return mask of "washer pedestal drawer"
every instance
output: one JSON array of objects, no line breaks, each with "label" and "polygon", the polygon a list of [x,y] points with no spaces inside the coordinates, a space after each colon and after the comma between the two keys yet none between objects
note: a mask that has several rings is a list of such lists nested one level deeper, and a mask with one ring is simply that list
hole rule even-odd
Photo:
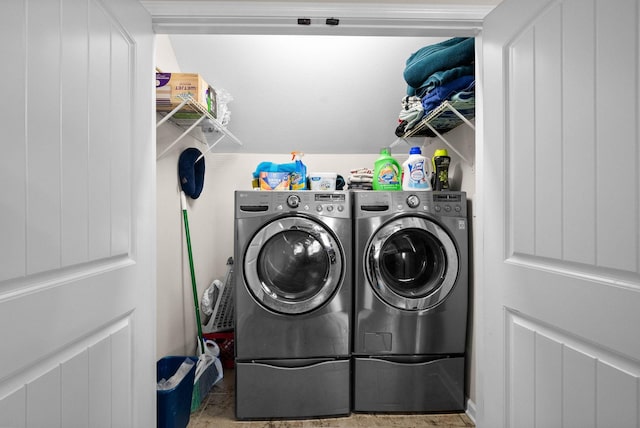
[{"label": "washer pedestal drawer", "polygon": [[378,357],[354,357],[354,411],[367,412],[444,412],[464,410],[464,356],[423,356],[401,357],[382,356]]},{"label": "washer pedestal drawer", "polygon": [[350,359],[325,359],[274,360],[264,361],[236,362],[236,419],[304,418],[348,415],[350,411]]}]

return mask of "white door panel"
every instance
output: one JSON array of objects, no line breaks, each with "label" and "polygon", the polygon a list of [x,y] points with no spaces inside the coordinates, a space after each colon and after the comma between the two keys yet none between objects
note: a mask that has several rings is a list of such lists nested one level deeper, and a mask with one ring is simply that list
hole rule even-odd
[{"label": "white door panel", "polygon": [[507,313],[507,351],[511,365],[507,370],[507,388],[509,395],[507,407],[511,409],[509,423],[513,427],[534,426],[543,427],[566,426],[581,427],[598,426],[637,427],[636,415],[639,396],[637,391],[640,369],[637,362],[612,352],[605,347],[586,342],[580,337],[523,317],[516,313]]},{"label": "white door panel", "polygon": [[[27,44],[26,73],[26,105],[26,120],[27,134],[24,140],[25,144],[26,162],[25,166],[27,186],[26,191],[26,257],[27,275],[60,267],[60,187],[59,183],[60,169],[59,157],[60,149],[60,96],[58,83],[60,79],[60,68],[50,66],[59,62],[60,54],[60,22],[50,18],[59,14],[59,7],[56,3],[43,0],[26,2],[28,23],[25,27]],[[24,76],[19,76],[19,80],[8,80],[17,83],[24,80]],[[37,49],[28,49],[32,46],[42,46]]]},{"label": "white door panel", "polygon": [[640,8],[638,0],[594,1],[534,1],[506,0],[487,17],[483,32],[484,160],[482,173],[484,233],[483,349],[480,358],[479,427],[640,426],[640,346],[636,326],[640,324],[640,154],[638,143],[640,41],[637,36]]},{"label": "white door panel", "polygon": [[[26,244],[24,237],[26,218],[26,183],[24,169],[26,154],[24,146],[25,113],[25,94],[23,85],[13,84],[4,86],[3,95],[13,101],[11,108],[0,108],[3,115],[2,119],[3,133],[2,148],[3,154],[0,158],[0,179],[6,192],[0,199],[0,208],[3,214],[0,223],[0,236],[4,242],[0,245],[0,281],[24,275]],[[3,41],[0,45],[0,52],[6,58],[13,58],[11,72],[24,75],[24,65],[27,53],[25,48],[26,38],[23,30],[11,33],[12,23],[25,21],[24,3],[20,1],[10,1],[3,4],[3,12],[0,16],[0,33]],[[11,43],[7,43],[8,37],[11,37]]]},{"label": "white door panel", "polygon": [[60,161],[62,190],[61,195],[61,240],[62,266],[69,266],[88,261],[89,228],[88,223],[88,203],[89,187],[87,178],[89,169],[88,158],[89,147],[86,143],[88,132],[88,110],[87,106],[88,82],[86,75],[89,44],[86,36],[88,24],[86,18],[88,11],[88,2],[78,2],[74,0],[63,0],[62,7],[65,12],[62,17],[61,52],[61,68],[66,71],[61,75],[60,88],[60,101],[62,117],[71,119],[63,122],[60,135],[61,141]]},{"label": "white door panel", "polygon": [[11,0],[4,3],[0,23],[2,53],[13,58],[3,78],[6,83],[5,102],[0,105],[0,118],[5,137],[0,164],[1,196],[0,253],[0,426],[32,427],[107,426],[130,427],[155,425],[155,240],[155,176],[153,122],[153,37],[150,17],[137,0]]},{"label": "white door panel", "polygon": [[[593,0],[585,3],[573,2],[563,4],[563,49],[564,61],[562,73],[563,105],[562,116],[564,124],[563,152],[571,155],[563,157],[564,168],[562,177],[563,195],[563,260],[594,266],[596,258],[596,231],[593,226],[596,222],[596,199],[585,195],[594,195],[597,184],[595,141],[596,108],[581,108],[581,106],[594,106],[594,92],[585,88],[595,88],[595,44],[585,42],[595,40],[595,26],[583,24],[594,20]],[[566,238],[580,236],[580,240]],[[580,75],[580,80],[570,77]],[[589,192],[576,191],[582,189]]]}]

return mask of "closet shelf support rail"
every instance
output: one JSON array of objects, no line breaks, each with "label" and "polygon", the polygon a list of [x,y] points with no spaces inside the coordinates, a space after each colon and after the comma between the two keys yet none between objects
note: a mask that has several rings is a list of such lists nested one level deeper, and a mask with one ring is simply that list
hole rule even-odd
[{"label": "closet shelf support rail", "polygon": [[475,130],[475,125],[471,122],[462,114],[454,107],[447,101],[444,102],[446,103],[444,103],[448,109],[449,109],[465,123],[472,129]]},{"label": "closet shelf support rail", "polygon": [[180,98],[188,100],[190,106],[191,106],[198,110],[202,115],[210,120],[216,130],[222,133],[229,138],[235,143],[241,146],[243,145],[243,143],[206,110],[202,105],[194,101],[192,97],[189,94],[180,96]]},{"label": "closet shelf support rail", "polygon": [[437,131],[430,123],[426,123],[426,124],[433,133],[441,140],[455,153],[467,164],[472,164],[466,158],[466,157],[461,154],[448,140],[444,138],[444,136]]},{"label": "closet shelf support rail", "polygon": [[242,146],[243,144],[237,137],[228,130],[201,105],[193,100],[191,95],[185,94],[187,95],[178,95],[183,100],[179,105],[157,122],[157,128],[171,118],[186,105],[188,104],[200,114],[200,117],[192,124],[176,139],[170,144],[158,155],[157,160],[161,159],[167,153],[183,138],[188,134],[206,118],[213,126],[216,132],[220,132],[222,134],[213,144],[206,143],[207,148],[203,154],[198,159],[202,158],[204,154],[208,152],[224,138],[226,137],[230,139],[235,143]]},{"label": "closet shelf support rail", "polygon": [[461,113],[448,101],[445,101],[433,110],[426,116],[415,126],[401,137],[397,138],[389,147],[393,147],[402,141],[410,145],[410,143],[405,139],[413,137],[419,132],[425,129],[425,127],[429,128],[435,135],[438,138],[442,141],[467,164],[471,164],[471,162],[464,156],[439,132],[431,125],[431,121],[443,113],[447,109],[451,111],[466,124],[474,130],[475,130],[475,125]]},{"label": "closet shelf support rail", "polygon": [[464,122],[474,130],[475,130],[475,126],[448,101],[445,101],[432,111],[426,116],[413,128],[405,133],[402,138],[408,138],[413,136],[417,133],[422,130],[434,119],[442,114],[446,109],[450,110]]},{"label": "closet shelf support rail", "polygon": [[166,148],[163,151],[157,158],[157,160],[161,159],[164,155],[170,151],[178,142],[188,134],[198,125],[205,119],[205,116],[203,116],[198,119],[190,126]]},{"label": "closet shelf support rail", "polygon": [[159,121],[158,121],[156,126],[157,128],[159,127],[168,120],[176,113],[182,109],[189,101],[189,99],[183,99],[183,101],[176,107],[167,114]]}]

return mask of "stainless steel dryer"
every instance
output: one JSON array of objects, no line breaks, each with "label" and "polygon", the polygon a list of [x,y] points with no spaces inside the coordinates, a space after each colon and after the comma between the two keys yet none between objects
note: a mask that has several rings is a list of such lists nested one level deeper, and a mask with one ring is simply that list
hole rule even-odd
[{"label": "stainless steel dryer", "polygon": [[235,196],[235,257],[236,262],[235,335],[236,412],[237,419],[302,418],[344,415],[350,413],[350,330],[352,299],[352,253],[351,193],[339,191],[326,192],[236,191]]},{"label": "stainless steel dryer", "polygon": [[376,412],[427,412],[464,410],[464,377],[468,295],[468,235],[466,197],[465,192],[370,192],[358,191],[353,194],[355,289],[353,358],[354,364],[353,411]]}]

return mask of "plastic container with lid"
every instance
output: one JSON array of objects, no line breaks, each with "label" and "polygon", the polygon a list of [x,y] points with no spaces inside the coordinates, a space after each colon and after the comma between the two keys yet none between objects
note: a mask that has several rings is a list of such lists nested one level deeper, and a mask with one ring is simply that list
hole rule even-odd
[{"label": "plastic container with lid", "polygon": [[400,180],[402,168],[398,161],[390,155],[388,148],[383,148],[380,152],[380,157],[376,160],[374,165],[373,180],[372,184],[373,190],[402,190],[402,186]]},{"label": "plastic container with lid", "polygon": [[403,190],[432,190],[428,173],[428,164],[426,158],[422,156],[420,147],[415,146],[410,149],[409,157],[407,159],[403,164],[403,173],[402,186]]},{"label": "plastic container with lid", "polygon": [[309,174],[309,178],[310,190],[321,190],[325,191],[330,190],[336,190],[337,173],[323,172],[314,172]]}]

